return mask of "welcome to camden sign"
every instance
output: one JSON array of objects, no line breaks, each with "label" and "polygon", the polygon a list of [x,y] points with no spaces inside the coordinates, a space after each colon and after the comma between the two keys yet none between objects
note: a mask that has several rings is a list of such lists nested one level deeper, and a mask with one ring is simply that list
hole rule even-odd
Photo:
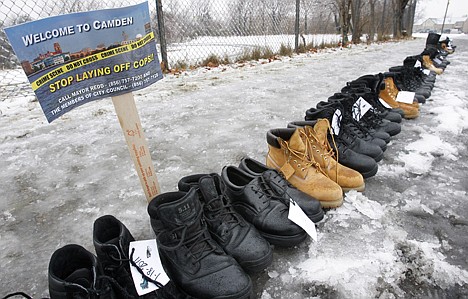
[{"label": "welcome to camden sign", "polygon": [[10,42],[29,80],[47,119],[50,122],[74,108],[88,102],[106,97],[120,95],[146,87],[163,78],[157,54],[154,34],[151,30],[148,3],[145,2],[134,6],[71,14],[52,17],[11,27],[5,29]]}]

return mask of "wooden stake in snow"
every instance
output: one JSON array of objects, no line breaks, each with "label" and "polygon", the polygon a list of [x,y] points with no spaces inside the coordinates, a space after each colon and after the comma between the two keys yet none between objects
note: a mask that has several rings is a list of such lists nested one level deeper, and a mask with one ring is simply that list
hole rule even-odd
[{"label": "wooden stake in snow", "polygon": [[160,193],[160,189],[145,136],[143,131],[138,113],[132,92],[118,96],[112,97],[113,104],[128,147],[129,151],[142,186],[148,203],[158,194]]}]

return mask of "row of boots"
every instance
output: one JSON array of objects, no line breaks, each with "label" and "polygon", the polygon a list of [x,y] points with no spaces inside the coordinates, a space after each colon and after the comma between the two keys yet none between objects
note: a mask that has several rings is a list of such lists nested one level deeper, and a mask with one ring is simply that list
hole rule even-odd
[{"label": "row of boots", "polygon": [[[244,157],[238,166],[225,166],[220,173],[196,174],[181,178],[178,183],[178,191],[162,193],[156,196],[148,205],[151,226],[156,236],[156,241],[162,266],[171,281],[164,286],[144,275],[150,283],[156,284],[157,290],[142,296],[146,299],[180,299],[191,298],[206,299],[213,298],[236,299],[253,297],[253,286],[249,275],[263,270],[271,264],[273,259],[272,245],[290,247],[297,245],[306,239],[307,233],[299,226],[289,219],[290,204],[297,204],[308,218],[315,223],[323,220],[324,212],[318,200],[292,186],[279,172],[252,158]],[[49,265],[49,291],[51,299],[80,298],[100,298],[119,299],[139,297],[135,288],[130,268],[137,267],[133,257],[128,254],[130,243],[135,240],[127,227],[114,216],[106,215],[97,219],[94,224],[93,239],[96,255],[77,244],[66,245],[53,253]]]},{"label": "row of boots", "polygon": [[450,38],[439,42],[440,35],[430,33],[427,38],[425,49],[421,54],[406,57],[401,66],[390,67],[388,72],[365,75],[349,82],[338,92],[306,111],[305,120],[290,122],[286,128],[270,129],[267,134],[268,153],[266,159],[267,166],[277,170],[295,187],[317,199],[325,209],[339,207],[343,201],[343,193],[352,190],[363,191],[365,187],[364,179],[374,176],[378,170],[378,163],[383,157],[391,138],[401,132],[402,119],[414,119],[420,115],[420,107],[430,96],[437,75],[441,74],[449,63],[445,57],[454,51]]},{"label": "row of boots", "polygon": [[[440,40],[440,35],[429,34],[422,54],[406,57],[402,65],[391,67],[388,72],[362,76],[348,83],[338,92],[306,111],[305,120],[290,122],[287,127],[268,130],[267,135],[268,152],[265,164],[248,157],[243,158],[238,166],[225,166],[220,173],[190,175],[180,179],[177,191],[159,194],[149,203],[148,210],[151,226],[154,231],[162,265],[170,280],[165,286],[143,274],[145,282],[155,284],[159,289],[140,297],[169,299],[210,298],[236,299],[253,297],[253,287],[249,274],[265,270],[273,261],[272,245],[287,247],[298,245],[308,237],[306,231],[288,218],[292,205],[297,205],[311,222],[317,223],[324,218],[324,209],[339,207],[343,201],[343,193],[351,190],[364,191],[366,178],[374,176],[378,170],[378,164],[391,138],[401,132],[402,119],[413,119],[419,116],[419,107],[430,97],[436,76],[441,74],[449,62],[444,58],[455,50],[450,39]],[[135,239],[126,226],[111,214],[96,219],[93,229],[93,242],[96,255],[78,244],[70,244],[56,250],[50,259],[48,275],[50,297],[54,299],[85,298],[107,298],[111,299],[138,298],[130,267],[139,267],[128,253],[130,244]],[[410,91],[410,99],[400,100],[398,95]]]},{"label": "row of boots", "polygon": [[297,204],[312,222],[318,222],[323,219],[324,213],[319,201],[291,185],[279,172],[252,158],[244,157],[238,166],[229,165],[224,167],[220,173],[196,174],[181,178],[178,184],[178,191],[159,194],[149,204],[148,211],[156,238],[162,263],[168,275],[183,292],[195,298],[251,298],[254,294],[249,274],[261,271],[271,264],[273,257],[271,245],[290,247],[297,245],[306,239],[307,233],[299,226],[289,219],[290,204]]}]

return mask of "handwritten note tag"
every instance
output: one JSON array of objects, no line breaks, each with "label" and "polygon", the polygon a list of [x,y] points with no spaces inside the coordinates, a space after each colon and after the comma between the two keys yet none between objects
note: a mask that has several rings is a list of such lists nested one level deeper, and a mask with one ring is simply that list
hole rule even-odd
[{"label": "handwritten note tag", "polygon": [[294,200],[290,199],[289,211],[288,218],[303,229],[311,236],[314,241],[317,241],[317,233],[315,225],[308,217]]},{"label": "handwritten note tag", "polygon": [[[160,259],[157,247],[156,239],[148,240],[136,241],[130,242],[129,251],[129,255],[142,272],[151,279],[157,281],[163,285],[164,285],[170,280],[164,271]],[[149,293],[159,288],[155,284],[147,280],[138,270],[134,265],[130,264],[131,273],[138,295],[141,296]]]},{"label": "handwritten note tag", "polygon": [[403,103],[412,104],[414,100],[415,94],[415,92],[401,91],[399,91],[397,95],[396,101],[399,102]]},{"label": "handwritten note tag", "polygon": [[360,97],[359,98],[353,105],[352,110],[353,114],[353,118],[358,121],[371,109],[372,109],[372,107],[364,98]]},{"label": "handwritten note tag", "polygon": [[335,135],[339,135],[340,130],[341,116],[341,111],[338,109],[337,109],[334,114],[332,118],[332,122],[331,125],[333,132]]}]

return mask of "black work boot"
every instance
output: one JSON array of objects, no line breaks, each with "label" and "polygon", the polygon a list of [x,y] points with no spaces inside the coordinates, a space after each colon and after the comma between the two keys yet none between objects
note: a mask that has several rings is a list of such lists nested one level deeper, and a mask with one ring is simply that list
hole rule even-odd
[{"label": "black work boot", "polygon": [[211,299],[217,298],[228,299],[248,299],[252,294],[252,283],[249,277],[233,257],[226,254],[219,244],[214,241],[209,233],[203,213],[203,208],[196,190],[192,188],[187,192],[171,192],[159,194],[149,203],[148,210],[152,227],[155,233],[162,264],[169,278],[186,294],[196,298]]},{"label": "black work boot", "polygon": [[292,198],[306,214],[310,220],[316,223],[322,220],[324,216],[323,210],[319,201],[313,197],[301,191],[293,186],[276,170],[267,166],[260,162],[248,157],[245,157],[240,160],[239,168],[243,170],[247,173],[253,176],[264,176],[272,189],[276,192],[278,196],[282,196],[286,199]]},{"label": "black work boot", "polygon": [[[121,287],[125,289],[128,294],[135,297],[139,297],[134,285],[130,269],[130,260],[128,256],[130,242],[135,241],[133,236],[124,224],[112,215],[105,215],[95,220],[93,228],[93,242],[97,256],[102,265],[105,275],[109,276],[115,279]],[[143,296],[146,299],[159,298],[163,299],[178,298],[184,298],[183,294],[179,292],[173,284],[170,282],[164,286],[158,285],[158,289]]]},{"label": "black work boot", "polygon": [[288,247],[296,245],[303,241],[307,236],[306,232],[288,218],[289,208],[289,200],[279,196],[272,189],[264,176],[253,177],[237,167],[231,166],[227,166],[223,168],[221,176],[226,186],[226,193],[232,205],[244,218],[255,226],[262,236],[272,244],[280,246]]},{"label": "black work boot", "polygon": [[[348,137],[342,138],[343,135],[335,135],[332,137],[330,132],[327,137],[332,148],[335,154],[338,158],[338,162],[341,164],[357,171],[364,177],[362,178],[368,178],[373,176],[377,173],[378,169],[378,165],[376,161],[371,157],[354,151],[351,148],[356,141]],[[294,128],[308,126],[315,126],[316,120],[312,121],[296,121],[288,123],[287,128]]]},{"label": "black work boot", "polygon": [[112,278],[105,276],[102,268],[96,256],[81,246],[79,245],[71,244],[63,247],[55,251],[50,259],[48,272],[49,292],[51,299],[67,299],[74,298],[97,299],[113,299],[128,298],[125,293]]},{"label": "black work boot", "polygon": [[351,94],[335,93],[334,95],[328,98],[328,102],[321,101],[317,105],[318,110],[326,106],[330,105],[334,108],[336,103],[340,103],[343,108],[343,112],[344,112],[342,120],[343,122],[342,124],[350,127],[356,134],[360,138],[366,141],[379,145],[384,152],[387,146],[386,145],[390,140],[390,135],[384,131],[377,131],[373,128],[359,121],[355,117],[354,112],[355,112],[353,108],[357,98],[355,94]]},{"label": "black work boot", "polygon": [[[354,88],[347,86],[342,88],[341,93],[353,95],[358,99],[354,103],[351,109],[352,109],[353,117],[360,123],[366,126],[373,128],[377,131],[381,131],[386,133],[391,136],[395,136],[401,132],[401,128],[400,124],[391,121],[386,119],[378,113],[376,106],[376,102],[375,97],[371,92],[369,88]],[[366,103],[373,107],[366,111],[362,111],[361,103]]]},{"label": "black work boot", "polygon": [[205,219],[212,237],[224,250],[228,254],[235,258],[237,262],[241,265],[243,269],[249,272],[258,272],[264,269],[270,265],[272,261],[272,251],[270,245],[267,240],[263,238],[253,225],[242,218],[232,207],[224,193],[225,186],[218,174],[197,174],[184,177],[179,181],[178,186],[179,190],[187,192],[190,188],[194,188],[198,190],[200,196],[200,200],[204,203],[203,207]]}]

